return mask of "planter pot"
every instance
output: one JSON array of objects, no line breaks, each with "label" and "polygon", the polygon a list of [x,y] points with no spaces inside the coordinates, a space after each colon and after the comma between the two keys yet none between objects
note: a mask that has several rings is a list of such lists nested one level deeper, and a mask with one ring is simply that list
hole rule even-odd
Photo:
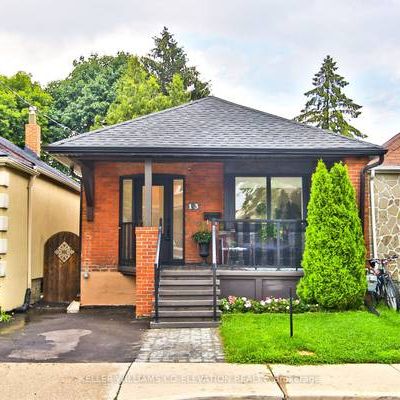
[{"label": "planter pot", "polygon": [[199,250],[199,254],[203,259],[205,264],[207,259],[207,258],[209,255],[209,243],[200,243],[198,244]]}]

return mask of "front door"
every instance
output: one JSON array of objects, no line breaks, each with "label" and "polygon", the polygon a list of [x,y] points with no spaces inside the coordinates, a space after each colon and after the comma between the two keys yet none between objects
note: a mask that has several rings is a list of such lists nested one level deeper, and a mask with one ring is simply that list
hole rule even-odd
[{"label": "front door", "polygon": [[[158,226],[161,218],[163,223],[162,237],[161,260],[162,264],[178,264],[183,263],[184,257],[184,197],[184,181],[182,177],[178,176],[161,174],[152,176],[152,226]],[[130,194],[128,194],[130,204],[132,204],[132,218],[135,226],[142,226],[144,213],[144,198],[145,194],[144,185],[144,175],[134,175],[136,176],[124,177],[123,181],[128,180],[132,189]]]}]

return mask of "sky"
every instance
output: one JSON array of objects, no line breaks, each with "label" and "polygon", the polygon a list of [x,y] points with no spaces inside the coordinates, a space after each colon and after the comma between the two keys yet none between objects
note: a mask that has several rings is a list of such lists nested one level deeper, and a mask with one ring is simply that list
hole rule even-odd
[{"label": "sky", "polygon": [[0,74],[11,75],[21,70],[31,73],[33,78],[44,85],[50,81],[65,78],[72,69],[72,61],[82,55],[87,56],[92,53],[113,54],[121,50],[144,56],[151,48],[155,37],[166,25],[184,48],[192,65],[196,65],[203,79],[211,81],[213,95],[288,118],[297,116],[305,103],[304,92],[312,88],[312,77],[318,70],[325,56],[329,54],[337,61],[338,71],[350,84],[345,89],[345,93],[363,107],[361,116],[350,122],[368,136],[367,141],[381,144],[400,131],[400,0],[187,0],[140,1],[132,0],[68,0],[62,1],[40,0],[0,0],[1,19],[0,30]]}]

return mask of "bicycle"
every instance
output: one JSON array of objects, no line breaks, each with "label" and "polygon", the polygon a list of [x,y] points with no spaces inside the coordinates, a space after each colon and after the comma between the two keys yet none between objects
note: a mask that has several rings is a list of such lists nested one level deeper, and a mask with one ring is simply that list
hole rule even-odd
[{"label": "bicycle", "polygon": [[368,260],[369,266],[367,269],[367,280],[368,284],[366,304],[370,311],[378,315],[376,308],[377,303],[382,300],[389,306],[387,307],[400,312],[400,295],[399,290],[395,284],[390,273],[386,267],[391,262],[397,259],[398,255],[393,255],[382,259],[374,258]]}]

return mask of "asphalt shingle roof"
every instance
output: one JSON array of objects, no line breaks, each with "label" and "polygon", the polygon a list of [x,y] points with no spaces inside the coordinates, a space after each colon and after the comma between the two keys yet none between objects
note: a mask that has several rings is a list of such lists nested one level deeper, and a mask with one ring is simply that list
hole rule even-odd
[{"label": "asphalt shingle roof", "polygon": [[49,151],[56,153],[67,149],[81,151],[85,149],[100,148],[104,151],[108,149],[159,149],[167,151],[169,149],[196,149],[200,151],[207,149],[237,150],[241,149],[252,150],[277,150],[281,149],[310,150],[338,150],[336,149],[370,151],[374,154],[384,151],[382,147],[360,140],[347,138],[333,133],[329,134],[321,129],[298,123],[284,118],[236,104],[213,96],[205,98],[176,107],[141,117],[122,123],[79,135],[55,143],[47,147]]},{"label": "asphalt shingle roof", "polygon": [[64,183],[70,186],[74,186],[77,190],[80,184],[58,170],[52,167],[44,161],[37,157],[35,153],[34,153],[28,149],[22,149],[13,143],[8,140],[4,138],[0,137],[0,157],[10,157],[15,160],[31,168],[35,167],[39,167],[46,172],[59,181],[59,182]]}]

